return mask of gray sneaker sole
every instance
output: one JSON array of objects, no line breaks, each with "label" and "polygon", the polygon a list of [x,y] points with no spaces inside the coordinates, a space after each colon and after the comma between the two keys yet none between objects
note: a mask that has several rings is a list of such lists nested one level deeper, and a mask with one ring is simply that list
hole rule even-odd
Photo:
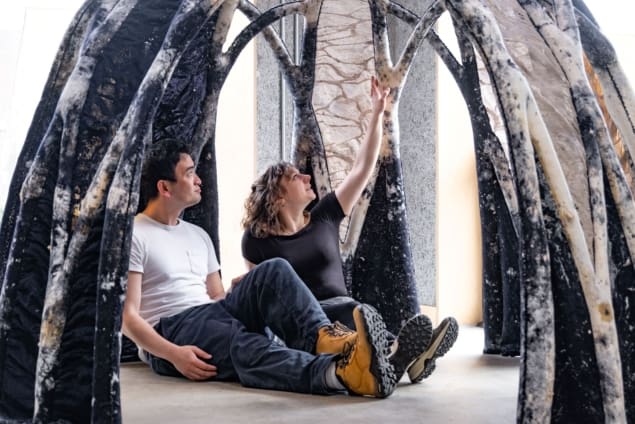
[{"label": "gray sneaker sole", "polygon": [[394,369],[387,357],[385,353],[386,347],[388,343],[386,337],[386,328],[383,320],[377,311],[371,305],[362,304],[360,306],[364,321],[365,329],[372,352],[370,371],[375,378],[378,385],[378,392],[376,396],[379,398],[384,398],[390,396],[394,390],[396,385]]},{"label": "gray sneaker sole", "polygon": [[400,330],[396,340],[397,344],[397,350],[390,358],[390,362],[393,364],[395,376],[397,382],[401,379],[406,370],[425,352],[431,341],[433,329],[430,319],[424,315],[418,315],[409,319]]},{"label": "gray sneaker sole", "polygon": [[419,357],[408,369],[408,374],[412,383],[417,383],[430,376],[436,367],[435,360],[448,352],[457,339],[459,330],[458,324],[454,318],[448,316],[439,326],[440,330],[437,336],[433,338],[430,345],[424,354]]}]

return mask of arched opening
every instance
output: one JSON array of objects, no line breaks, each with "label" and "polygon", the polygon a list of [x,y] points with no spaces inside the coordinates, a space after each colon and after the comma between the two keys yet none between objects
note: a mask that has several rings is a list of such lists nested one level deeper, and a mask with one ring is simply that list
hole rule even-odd
[{"label": "arched opening", "polygon": [[[566,319],[562,321],[564,327],[560,328],[559,331],[566,331],[567,329],[567,325],[568,321]],[[532,339],[532,343],[538,343],[542,341],[542,339]],[[544,412],[545,406],[543,405],[538,405],[537,407],[542,409]],[[22,170],[27,165],[25,161],[25,163],[19,165],[23,167]],[[534,407],[536,405],[528,405],[526,406],[530,409]],[[585,349],[589,348],[590,349],[593,347],[591,346],[584,345]],[[631,358],[631,356],[627,355],[626,356],[626,360],[630,360]],[[629,316],[627,316],[624,322],[628,322]],[[558,398],[555,400],[558,402],[562,402],[562,400]],[[529,370],[529,374],[530,374],[536,370]],[[541,383],[540,378],[540,377],[537,379],[539,383]],[[608,310],[606,309],[602,309],[603,312],[605,312]],[[612,228],[611,231],[616,231],[615,228]],[[609,402],[607,401],[611,399],[604,399],[604,401]],[[225,187],[227,185],[223,183],[221,184]],[[615,348],[615,344],[613,344],[613,349]],[[221,174],[225,175],[225,171]],[[7,237],[7,239],[11,239],[11,237]],[[604,313],[603,315],[605,316],[608,314]],[[628,345],[626,348],[628,353]],[[600,354],[599,358],[601,359],[602,357]],[[530,377],[534,377],[536,376],[530,375]],[[626,390],[630,390],[628,386]],[[221,220],[223,219],[221,213]],[[540,372],[543,369],[539,369]],[[544,393],[549,393],[549,391],[548,391]],[[576,4],[579,4],[577,1]],[[566,399],[564,402],[566,403]],[[615,412],[617,411],[613,411],[611,412]],[[590,312],[593,313],[593,311]],[[560,316],[559,320],[561,318]],[[566,318],[569,319],[569,317]],[[624,331],[623,328],[622,331]],[[613,405],[612,402],[611,405]],[[232,174],[227,174],[230,175]],[[223,177],[218,177],[221,178]],[[3,236],[5,235],[4,233]],[[532,352],[535,353],[537,352]],[[589,386],[591,385],[590,383]],[[544,392],[539,392],[542,393]]]}]

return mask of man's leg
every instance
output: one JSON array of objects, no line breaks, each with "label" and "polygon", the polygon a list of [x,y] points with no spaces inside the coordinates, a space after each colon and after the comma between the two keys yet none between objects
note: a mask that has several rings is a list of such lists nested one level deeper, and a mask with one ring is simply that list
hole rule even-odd
[{"label": "man's leg", "polygon": [[316,394],[330,394],[338,392],[335,388],[329,388],[326,379],[326,374],[329,367],[334,361],[334,355],[314,355],[305,351],[292,349],[279,345],[263,334],[248,332],[245,327],[236,321],[237,325],[234,329],[231,339],[230,350],[231,358],[241,384],[248,387]]},{"label": "man's leg", "polygon": [[331,324],[316,299],[288,263],[281,259],[272,259],[262,263],[245,275],[241,281],[235,286],[222,303],[230,314],[243,323],[249,332],[264,333],[264,328],[268,327],[291,348],[310,352],[314,352],[319,329]]},{"label": "man's leg", "polygon": [[360,305],[354,312],[354,319],[359,333],[354,342],[347,344],[343,353],[339,355],[313,355],[307,352],[283,347],[273,342],[263,334],[251,333],[241,326],[232,334],[231,353],[233,362],[242,384],[253,387],[309,393],[327,394],[337,390],[335,385],[328,384],[330,372],[336,385],[352,394],[371,396],[383,398],[389,396],[394,390],[396,383],[392,368],[384,352],[385,340],[385,328],[380,316],[373,308],[367,305]]},{"label": "man's leg", "polygon": [[[337,392],[326,385],[326,370],[334,360],[334,355],[313,355],[307,352],[290,349],[279,345],[263,334],[248,332],[242,323],[228,313],[218,302],[191,308],[177,315],[162,319],[155,328],[162,336],[178,345],[194,345],[211,354],[209,362],[217,367],[218,375],[211,380],[224,381],[238,381],[245,386],[265,389],[290,391],[304,393],[325,394]],[[182,376],[170,362],[150,355],[150,364],[154,371],[162,375]]]},{"label": "man's leg", "polygon": [[[206,361],[217,367],[217,376],[212,380],[225,381],[238,381],[238,376],[231,359],[230,348],[231,338],[236,326],[241,324],[220,305],[216,303],[211,303],[187,309],[179,314],[161,319],[155,327],[158,333],[168,340],[178,345],[194,345],[212,355],[211,359]],[[150,355],[150,365],[155,372],[163,375],[182,376],[171,363],[163,359]]]},{"label": "man's leg", "polygon": [[[286,343],[288,347],[311,353],[315,352],[317,339],[335,339],[325,330],[332,325],[322,310],[318,302],[286,261],[279,259],[274,259],[262,263],[244,277],[222,303],[230,313],[244,324],[248,332],[262,333],[267,326]],[[359,305],[354,314],[358,333],[337,341],[342,354],[337,364],[337,375],[350,392],[358,394],[385,397],[391,394],[396,384],[393,367],[387,359],[387,347],[385,326],[379,314],[369,305]]]}]

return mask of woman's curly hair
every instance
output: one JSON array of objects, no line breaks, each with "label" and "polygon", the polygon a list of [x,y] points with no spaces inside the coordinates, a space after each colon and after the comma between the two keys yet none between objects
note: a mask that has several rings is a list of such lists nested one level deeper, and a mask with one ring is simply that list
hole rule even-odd
[{"label": "woman's curly hair", "polygon": [[287,162],[280,162],[269,167],[251,186],[251,191],[245,202],[245,213],[242,223],[243,228],[250,231],[253,236],[257,238],[264,238],[271,235],[280,234],[283,229],[278,217],[281,206],[280,198],[286,193],[280,182],[283,177],[289,173],[293,165]]}]

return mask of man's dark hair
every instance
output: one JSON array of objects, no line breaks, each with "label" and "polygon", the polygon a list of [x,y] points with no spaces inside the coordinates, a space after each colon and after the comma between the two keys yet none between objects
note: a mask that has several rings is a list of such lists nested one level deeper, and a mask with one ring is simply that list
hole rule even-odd
[{"label": "man's dark hair", "polygon": [[177,164],[181,158],[181,154],[190,154],[183,142],[177,139],[171,138],[165,138],[156,141],[150,146],[146,152],[140,185],[141,199],[141,204],[146,205],[148,201],[158,196],[157,183],[160,180],[176,181],[175,174],[175,169]]}]

